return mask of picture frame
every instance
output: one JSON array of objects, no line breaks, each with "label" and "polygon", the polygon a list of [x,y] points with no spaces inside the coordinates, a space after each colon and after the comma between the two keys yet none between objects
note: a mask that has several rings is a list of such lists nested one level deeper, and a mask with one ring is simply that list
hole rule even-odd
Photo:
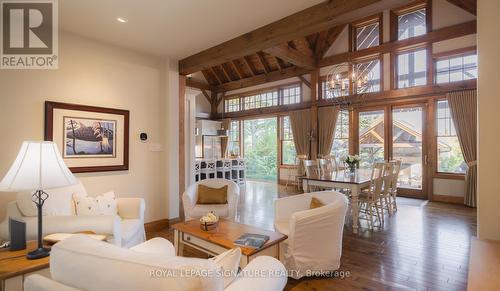
[{"label": "picture frame", "polygon": [[130,112],[126,110],[47,101],[45,101],[45,122],[44,139],[56,143],[66,164],[73,173],[103,172],[112,171],[125,171],[129,169],[129,130]]}]

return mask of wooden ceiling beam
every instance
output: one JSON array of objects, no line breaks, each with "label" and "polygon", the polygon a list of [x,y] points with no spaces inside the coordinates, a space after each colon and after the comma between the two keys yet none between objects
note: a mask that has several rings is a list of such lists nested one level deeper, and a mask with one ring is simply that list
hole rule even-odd
[{"label": "wooden ceiling beam", "polygon": [[237,73],[240,79],[246,78],[245,77],[245,75],[241,67],[235,63],[234,59],[231,63],[233,67]]},{"label": "wooden ceiling beam", "polygon": [[218,83],[222,85],[224,83],[221,79],[220,77],[216,72],[212,66],[210,69],[210,71],[215,77],[218,82]]},{"label": "wooden ceiling beam", "polygon": [[311,84],[308,80],[303,77],[305,76],[298,76],[301,81],[308,87],[311,88]]},{"label": "wooden ceiling beam", "polygon": [[[315,55],[317,59],[322,59],[329,49],[333,44],[335,41],[343,31],[347,25],[348,24],[342,24],[321,33],[318,39],[317,42],[315,49]],[[321,34],[324,33],[323,36]]]},{"label": "wooden ceiling beam", "polygon": [[262,84],[269,82],[277,81],[298,76],[309,73],[311,71],[306,69],[297,67],[292,67],[281,70],[283,71],[274,71],[267,74],[263,74],[248,78],[223,84],[218,86],[213,89],[217,92],[224,92],[244,88]]},{"label": "wooden ceiling beam", "polygon": [[187,87],[196,88],[202,90],[206,90],[211,91],[215,88],[210,85],[199,81],[187,78],[186,81],[186,85]]},{"label": "wooden ceiling beam", "polygon": [[447,0],[447,2],[459,7],[464,10],[474,15],[477,15],[477,0]]},{"label": "wooden ceiling beam", "polygon": [[[179,61],[179,73],[185,75],[196,72],[211,66],[217,65],[279,45],[287,41],[299,38],[320,31],[327,29],[342,22],[353,20],[356,16],[352,15],[350,20],[341,16],[358,9],[367,7],[382,0],[358,0],[354,1],[340,0],[328,0],[269,24],[213,47],[186,58]],[[394,5],[396,1],[382,1],[383,7],[376,7],[378,11],[388,8],[388,3]],[[399,6],[402,1],[397,1]]]},{"label": "wooden ceiling beam", "polygon": [[207,92],[206,90],[202,89],[201,88],[202,93],[211,105],[212,101],[213,103],[213,101],[210,96]]},{"label": "wooden ceiling beam", "polygon": [[256,76],[257,74],[256,70],[255,69],[255,68],[251,62],[248,58],[248,56],[244,56],[243,58],[245,63],[248,67],[253,76]]},{"label": "wooden ceiling beam", "polygon": [[421,36],[403,40],[384,43],[378,46],[368,48],[357,51],[343,53],[327,57],[320,60],[319,59],[318,66],[321,67],[338,64],[349,61],[373,55],[389,53],[397,51],[401,49],[416,46],[433,43],[476,33],[477,29],[477,25],[476,21],[467,22],[438,29]]},{"label": "wooden ceiling beam", "polygon": [[272,71],[269,66],[269,65],[266,60],[263,54],[263,52],[257,52],[257,55],[260,63],[264,69],[265,73],[267,74],[271,72]]},{"label": "wooden ceiling beam", "polygon": [[268,53],[272,55],[280,58],[295,65],[296,66],[310,70],[314,70],[316,67],[316,63],[315,59],[311,56],[304,54],[297,50],[285,44],[280,45],[264,50]]}]

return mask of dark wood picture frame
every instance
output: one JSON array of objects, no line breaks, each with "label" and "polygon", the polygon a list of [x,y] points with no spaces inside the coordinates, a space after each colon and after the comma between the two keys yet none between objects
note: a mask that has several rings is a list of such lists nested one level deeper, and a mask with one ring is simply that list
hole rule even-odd
[{"label": "dark wood picture frame", "polygon": [[101,113],[118,115],[122,115],[124,119],[123,158],[123,163],[120,165],[98,166],[68,167],[74,173],[102,172],[113,171],[127,171],[129,168],[129,130],[130,112],[127,110],[90,106],[77,104],[72,104],[48,101],[45,101],[45,112],[44,141],[53,141],[53,125],[54,109],[60,109]]}]

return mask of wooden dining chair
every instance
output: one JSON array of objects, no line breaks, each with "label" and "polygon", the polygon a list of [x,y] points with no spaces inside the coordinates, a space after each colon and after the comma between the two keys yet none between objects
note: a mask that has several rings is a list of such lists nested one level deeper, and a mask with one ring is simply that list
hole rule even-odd
[{"label": "wooden dining chair", "polygon": [[305,173],[307,177],[319,177],[321,173],[319,167],[319,166],[316,160],[304,160],[304,165]]},{"label": "wooden dining chair", "polygon": [[385,163],[375,163],[372,168],[372,172],[370,181],[370,185],[368,188],[361,192],[358,198],[359,200],[359,213],[365,216],[359,215],[359,219],[365,219],[368,221],[368,225],[371,230],[375,229],[374,228],[374,218],[379,221],[379,226],[382,227],[383,223],[381,216],[381,207],[382,207],[380,198],[382,194],[384,181],[384,173]]},{"label": "wooden dining chair", "polygon": [[332,162],[330,159],[326,158],[322,158],[317,160],[319,164],[320,172],[322,176],[330,176],[332,175],[334,171],[333,167]]},{"label": "wooden dining chair", "polygon": [[397,195],[398,180],[401,168],[402,162],[401,160],[394,160],[389,163],[393,164],[393,169],[392,167],[393,172],[392,179],[390,187],[391,203],[392,213],[396,212],[397,210],[397,203],[396,199]]},{"label": "wooden dining chair", "polygon": [[391,190],[392,190],[393,177],[394,173],[394,164],[390,162],[386,162],[388,163],[384,163],[383,180],[383,188],[380,197],[381,213],[382,225],[384,222],[384,216],[385,218],[384,211],[387,211],[390,217],[393,214]]},{"label": "wooden dining chair", "polygon": [[308,156],[306,155],[298,155],[296,156],[297,172],[295,176],[295,182],[297,186],[297,189],[300,191],[302,187],[302,181],[301,177],[305,176],[304,161],[308,159]]}]

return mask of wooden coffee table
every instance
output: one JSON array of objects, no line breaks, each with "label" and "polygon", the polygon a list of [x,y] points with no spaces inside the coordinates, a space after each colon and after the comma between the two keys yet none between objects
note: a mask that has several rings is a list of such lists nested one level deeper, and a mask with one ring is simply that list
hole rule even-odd
[{"label": "wooden coffee table", "polygon": [[[251,226],[238,223],[223,219],[220,219],[217,230],[207,231],[201,230],[199,220],[193,220],[185,222],[181,222],[173,225],[174,231],[174,243],[177,256],[182,256],[184,245],[190,246],[209,255],[215,256],[235,247],[240,247],[242,254],[240,265],[243,268],[254,258],[262,255],[271,256],[279,259],[279,243],[287,239],[287,236],[278,232],[270,231]],[[270,238],[262,248],[256,249],[234,245],[235,240],[245,233],[268,235]]]}]

